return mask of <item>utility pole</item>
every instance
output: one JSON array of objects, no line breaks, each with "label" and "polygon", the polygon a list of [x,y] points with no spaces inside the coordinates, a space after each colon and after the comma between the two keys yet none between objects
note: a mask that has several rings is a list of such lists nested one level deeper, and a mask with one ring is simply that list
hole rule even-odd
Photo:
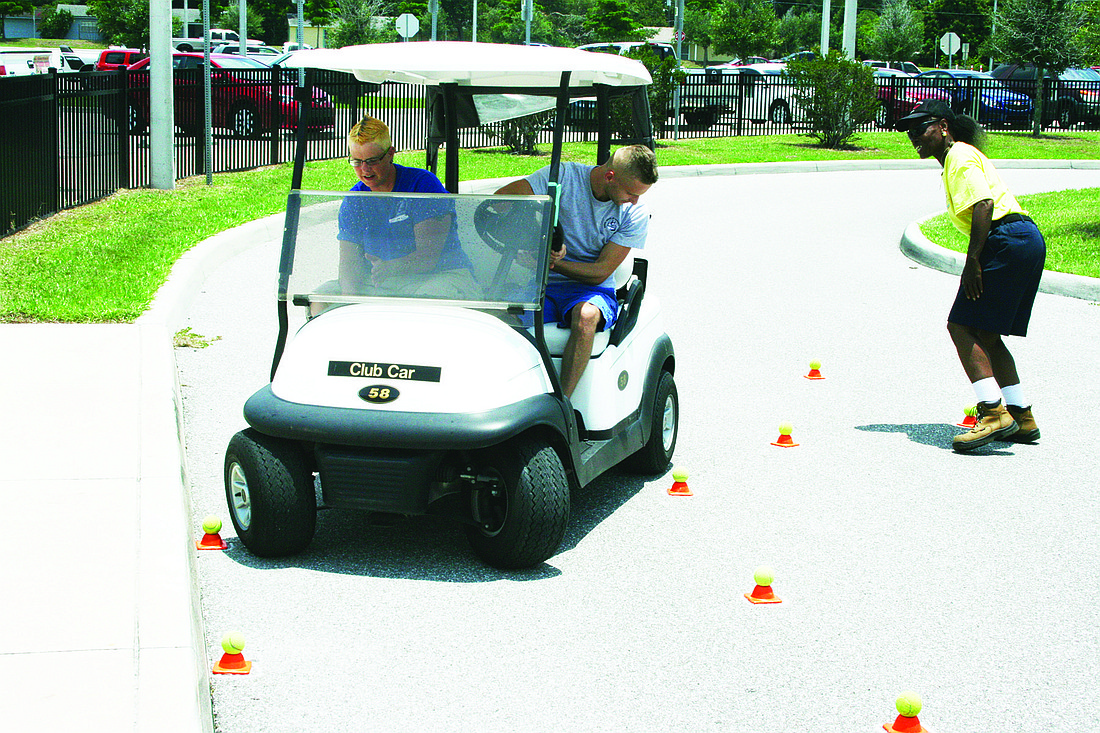
[{"label": "utility pole", "polygon": [[[150,0],[150,111],[149,139],[150,149],[150,181],[153,188],[164,190],[174,190],[176,178],[174,136],[174,104],[173,91],[171,0]],[[120,124],[128,124],[129,120],[127,115]]]}]

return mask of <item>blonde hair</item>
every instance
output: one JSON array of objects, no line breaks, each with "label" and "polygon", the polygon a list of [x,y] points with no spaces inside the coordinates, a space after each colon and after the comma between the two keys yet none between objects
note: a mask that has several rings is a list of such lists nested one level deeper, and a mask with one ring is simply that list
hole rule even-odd
[{"label": "blonde hair", "polygon": [[393,146],[388,126],[380,120],[367,115],[352,127],[348,135],[348,144],[356,143],[360,144],[373,143],[377,145],[384,151],[388,151]]},{"label": "blonde hair", "polygon": [[617,149],[611,159],[611,168],[620,174],[628,176],[643,184],[650,185],[656,183],[658,177],[655,153],[648,147],[644,145],[633,145]]}]

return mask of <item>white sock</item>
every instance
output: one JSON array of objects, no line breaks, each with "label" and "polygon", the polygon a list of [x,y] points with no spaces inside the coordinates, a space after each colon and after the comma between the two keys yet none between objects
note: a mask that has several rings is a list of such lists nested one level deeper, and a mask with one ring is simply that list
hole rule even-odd
[{"label": "white sock", "polygon": [[972,383],[972,387],[979,402],[992,403],[1000,403],[1002,396],[1001,390],[995,378],[989,377],[990,378],[981,379]]},{"label": "white sock", "polygon": [[1001,390],[1007,405],[1024,408],[1029,406],[1029,403],[1025,401],[1024,393],[1020,384],[1016,384],[1002,387]]}]

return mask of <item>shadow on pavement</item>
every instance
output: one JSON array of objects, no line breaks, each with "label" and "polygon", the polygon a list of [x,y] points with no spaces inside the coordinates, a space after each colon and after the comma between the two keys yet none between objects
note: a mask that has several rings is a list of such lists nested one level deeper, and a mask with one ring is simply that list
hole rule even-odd
[{"label": "shadow on pavement", "polygon": [[[384,522],[372,513],[343,509],[318,511],[316,536],[306,551],[296,556],[283,558],[261,558],[250,553],[236,537],[228,537],[227,557],[244,566],[261,570],[293,567],[321,572],[384,578],[460,583],[540,580],[559,576],[562,572],[547,562],[530,570],[504,571],[487,566],[474,555],[466,539],[463,526],[445,519],[424,516],[387,518]],[[643,477],[621,475],[611,471],[571,496],[571,516],[559,553],[573,549],[597,526],[642,489],[645,483]]]},{"label": "shadow on pavement", "polygon": [[[895,433],[904,433],[911,441],[932,447],[948,450],[952,450],[952,438],[964,431],[957,427],[945,424],[873,424],[869,425],[856,426],[857,430],[868,432]],[[968,452],[962,455],[1015,455],[1011,452],[1003,449],[1006,444],[1002,442],[995,442]]]}]

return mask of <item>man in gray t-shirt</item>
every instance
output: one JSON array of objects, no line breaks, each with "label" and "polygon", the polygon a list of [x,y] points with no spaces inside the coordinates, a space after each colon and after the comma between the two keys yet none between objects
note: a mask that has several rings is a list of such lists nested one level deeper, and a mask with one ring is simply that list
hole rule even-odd
[{"label": "man in gray t-shirt", "polygon": [[[561,380],[564,393],[571,396],[583,374],[591,355],[596,332],[612,326],[616,316],[617,306],[612,276],[632,248],[642,248],[645,243],[649,215],[638,199],[657,181],[656,159],[647,146],[635,145],[618,149],[607,162],[596,167],[563,162],[559,174],[561,189],[559,223],[563,229],[565,247],[551,252],[550,277],[546,294],[545,320],[568,325],[571,331],[562,359]],[[498,190],[498,194],[546,194],[549,169],[543,168],[526,178],[511,182]]]}]

